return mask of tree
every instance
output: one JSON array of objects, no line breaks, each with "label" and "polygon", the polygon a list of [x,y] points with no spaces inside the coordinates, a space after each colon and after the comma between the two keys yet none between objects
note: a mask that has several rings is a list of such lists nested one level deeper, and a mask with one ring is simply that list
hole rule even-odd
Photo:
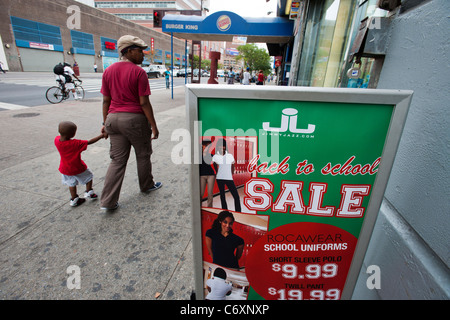
[{"label": "tree", "polygon": [[203,59],[201,65],[202,63],[202,69],[205,70],[210,70],[211,66],[211,60],[207,59]]},{"label": "tree", "polygon": [[[211,61],[207,59],[203,59],[201,62],[201,69],[204,70],[209,70],[211,65]],[[198,55],[194,55],[193,64],[194,64],[193,69],[198,69],[199,63],[199,57]]]},{"label": "tree", "polygon": [[245,69],[247,66],[252,70],[256,71],[263,70],[263,73],[267,75],[271,70],[270,57],[266,50],[259,48],[254,44],[250,43],[251,44],[246,44],[238,47],[239,55],[235,58],[238,60],[244,60]]}]

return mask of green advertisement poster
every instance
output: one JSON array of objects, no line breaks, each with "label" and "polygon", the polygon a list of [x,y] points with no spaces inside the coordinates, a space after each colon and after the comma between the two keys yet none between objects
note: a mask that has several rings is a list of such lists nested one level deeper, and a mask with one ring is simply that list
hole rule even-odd
[{"label": "green advertisement poster", "polygon": [[[195,99],[195,129],[193,142],[201,146],[201,153],[193,179],[197,177],[199,206],[192,206],[198,222],[196,227],[199,263],[195,268],[201,268],[201,288],[203,297],[209,300],[279,300],[342,299],[345,288],[349,286],[349,273],[354,282],[360,268],[350,271],[355,259],[361,264],[384,191],[385,185],[374,187],[380,173],[383,185],[387,179],[399,137],[388,139],[393,124],[397,122],[402,126],[406,112],[401,120],[395,120],[398,116],[396,99],[376,103],[376,96],[349,99],[350,95],[340,96],[340,91],[304,93],[295,89],[262,93],[257,91],[259,98],[252,98],[254,90],[220,88],[211,93],[201,88]],[[370,225],[364,230],[363,226],[370,213]],[[392,155],[384,156],[387,147]]]}]

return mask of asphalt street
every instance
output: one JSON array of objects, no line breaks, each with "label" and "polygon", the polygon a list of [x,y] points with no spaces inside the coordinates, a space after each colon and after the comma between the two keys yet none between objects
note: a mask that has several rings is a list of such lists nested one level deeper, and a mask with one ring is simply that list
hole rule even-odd
[{"label": "asphalt street", "polygon": [[[45,96],[46,91],[49,87],[57,85],[53,73],[35,72],[7,72],[6,74],[0,73],[0,110],[17,110],[26,107],[31,107],[49,104]],[[101,73],[88,73],[80,75],[80,79],[83,81],[82,86],[85,92],[85,99],[89,99],[101,97],[100,88],[101,90]],[[166,90],[164,77],[157,79],[149,79],[150,86],[152,91],[162,90]],[[185,85],[185,78],[180,78],[174,77],[173,82],[174,89]]]}]

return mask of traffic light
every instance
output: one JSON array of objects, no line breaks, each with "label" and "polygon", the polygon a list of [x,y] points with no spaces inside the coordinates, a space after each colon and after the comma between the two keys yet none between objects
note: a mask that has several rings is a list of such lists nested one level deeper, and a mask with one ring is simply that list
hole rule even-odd
[{"label": "traffic light", "polygon": [[161,28],[162,26],[162,14],[161,10],[154,10],[153,13],[153,27],[156,28]]}]

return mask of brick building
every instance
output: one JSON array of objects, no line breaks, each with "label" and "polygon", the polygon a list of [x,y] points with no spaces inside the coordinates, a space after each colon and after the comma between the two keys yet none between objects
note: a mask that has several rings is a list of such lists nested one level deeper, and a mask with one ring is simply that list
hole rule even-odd
[{"label": "brick building", "polygon": [[[171,36],[121,18],[76,1],[70,0],[5,0],[0,3],[0,44],[3,50],[0,51],[0,61],[4,63],[4,68],[13,71],[52,71],[54,65],[63,61],[72,64],[77,61],[81,72],[93,72],[93,65],[97,65],[100,72],[109,65],[118,60],[117,40],[121,36],[127,34],[135,35],[143,39],[150,47],[153,42],[153,48],[148,47],[148,52],[154,51],[150,62],[165,64],[170,57],[171,47]],[[185,61],[185,42],[178,39],[173,39],[174,55],[180,56],[179,61]]]}]

